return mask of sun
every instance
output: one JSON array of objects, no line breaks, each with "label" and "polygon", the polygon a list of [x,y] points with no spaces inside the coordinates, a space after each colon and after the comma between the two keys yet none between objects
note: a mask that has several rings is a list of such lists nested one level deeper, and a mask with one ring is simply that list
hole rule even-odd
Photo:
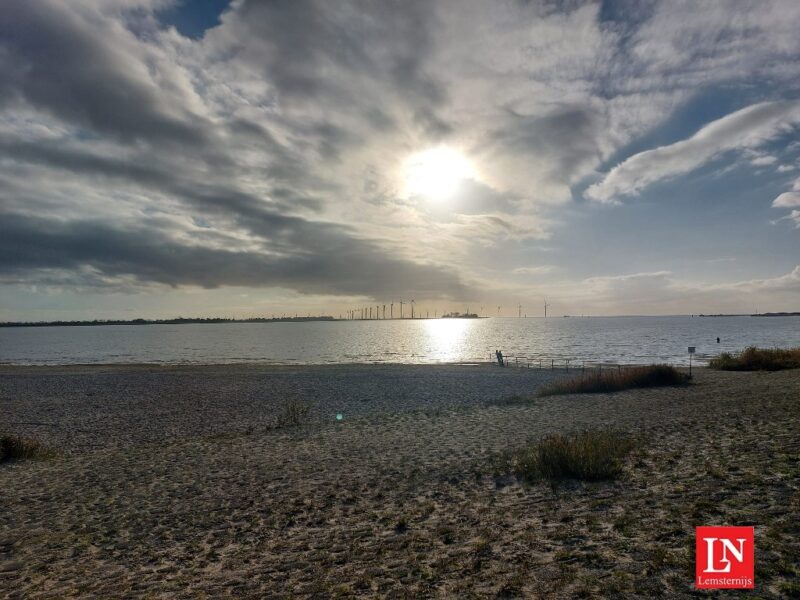
[{"label": "sun", "polygon": [[441,146],[416,153],[409,157],[405,164],[405,196],[410,197],[418,196],[434,200],[445,200],[453,196],[463,180],[474,178],[474,168],[466,157],[458,151],[446,146]]}]

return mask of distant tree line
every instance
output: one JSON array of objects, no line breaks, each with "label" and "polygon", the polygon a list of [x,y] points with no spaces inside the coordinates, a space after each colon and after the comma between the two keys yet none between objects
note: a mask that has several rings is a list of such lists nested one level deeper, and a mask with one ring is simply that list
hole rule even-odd
[{"label": "distant tree line", "polygon": [[140,318],[129,320],[100,319],[81,321],[14,322],[0,322],[0,327],[25,327],[82,326],[129,325],[189,324],[194,323],[256,323],[289,322],[330,321],[337,320],[330,316],[295,316],[293,317],[274,317],[270,318],[258,317],[242,319],[228,318],[186,318],[180,317],[169,319],[144,319]]}]

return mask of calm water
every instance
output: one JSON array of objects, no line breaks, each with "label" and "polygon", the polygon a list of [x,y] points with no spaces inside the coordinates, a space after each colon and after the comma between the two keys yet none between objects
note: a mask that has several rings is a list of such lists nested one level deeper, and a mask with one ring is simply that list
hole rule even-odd
[{"label": "calm water", "polygon": [[496,318],[476,320],[359,321],[255,324],[207,324],[77,327],[0,328],[0,363],[25,364],[113,363],[225,363],[256,362],[298,364],[395,362],[411,363],[487,361],[496,347],[508,355],[522,356],[534,362],[571,359],[573,366],[585,362],[636,363],[659,361],[687,364],[687,346],[695,345],[700,359],[725,351],[737,351],[748,345],[771,347],[800,346],[800,317],[731,317],[719,318],[679,317],[555,318]]}]

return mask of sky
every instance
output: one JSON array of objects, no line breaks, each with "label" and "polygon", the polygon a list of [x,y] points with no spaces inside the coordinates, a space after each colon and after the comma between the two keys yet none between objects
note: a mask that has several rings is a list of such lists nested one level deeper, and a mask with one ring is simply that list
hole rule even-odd
[{"label": "sky", "polygon": [[349,309],[414,300],[418,311],[541,316],[545,300],[551,315],[693,314],[800,311],[800,3],[795,0],[653,1],[293,0],[3,0],[0,22],[0,321],[195,316],[345,315]]}]

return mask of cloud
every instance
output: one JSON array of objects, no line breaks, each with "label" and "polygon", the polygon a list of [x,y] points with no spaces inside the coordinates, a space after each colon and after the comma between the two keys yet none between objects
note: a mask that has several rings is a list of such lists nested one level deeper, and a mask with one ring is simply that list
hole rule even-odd
[{"label": "cloud", "polygon": [[[793,182],[792,190],[781,194],[772,202],[772,207],[777,208],[800,208],[800,177]],[[795,223],[795,227],[800,228],[800,210],[791,210],[789,214],[772,223],[774,224],[783,220],[788,220]]]},{"label": "cloud", "polygon": [[556,270],[557,267],[550,265],[539,265],[541,266],[529,267],[520,267],[513,269],[512,273],[516,275],[540,275],[550,273]]},{"label": "cloud", "polygon": [[590,186],[585,193],[587,198],[602,202],[613,202],[624,196],[636,195],[653,183],[690,172],[726,152],[758,147],[797,126],[800,121],[800,101],[780,101],[755,104],[721,118],[705,126],[688,139],[633,155],[607,173],[602,180]]},{"label": "cloud", "polygon": [[794,222],[796,228],[800,229],[800,210],[792,210],[789,214],[782,218],[790,220]]},{"label": "cloud", "polygon": [[165,232],[150,228],[130,229],[115,228],[105,223],[87,220],[67,222],[30,216],[5,214],[0,229],[0,272],[6,280],[18,283],[30,278],[36,271],[69,270],[99,274],[107,278],[132,277],[138,282],[172,286],[189,285],[212,288],[224,285],[285,287],[307,293],[326,294],[361,294],[377,298],[411,294],[422,297],[461,297],[466,291],[457,275],[435,266],[415,263],[387,256],[369,242],[349,237],[337,227],[306,223],[301,220],[276,217],[270,246],[250,251],[221,249],[178,242]]},{"label": "cloud", "polygon": [[774,277],[709,284],[682,278],[674,272],[660,271],[592,277],[577,283],[565,282],[548,295],[552,302],[566,312],[570,306],[580,305],[605,314],[676,314],[720,312],[751,312],[755,302],[762,306],[767,303],[777,310],[792,310],[800,290],[800,264],[787,273]]},{"label": "cloud", "polygon": [[0,76],[4,83],[0,91],[0,104],[9,107],[27,103],[65,120],[126,141],[177,142],[186,146],[194,145],[207,146],[211,141],[207,119],[189,109],[192,103],[190,87],[182,86],[185,76],[176,65],[162,62],[158,65],[160,81],[155,79],[153,71],[159,57],[156,48],[142,46],[131,32],[120,26],[119,22],[79,2],[70,5],[54,0],[31,2],[23,0],[7,0],[3,5],[3,18],[0,22]]},{"label": "cloud", "polygon": [[766,291],[800,292],[800,264],[790,272],[784,275],[772,278],[756,279],[726,284],[711,286],[713,290],[734,290],[750,292],[752,293]]},{"label": "cloud", "polygon": [[[755,86],[761,99],[795,98],[800,71],[796,2],[722,3],[639,3],[617,12],[598,2],[537,2],[462,0],[410,0],[406,2],[236,0],[200,38],[191,40],[158,20],[173,0],[5,0],[0,29],[0,231],[4,253],[0,261],[4,282],[113,289],[155,286],[287,288],[303,294],[368,295],[414,293],[418,299],[474,295],[470,283],[483,276],[481,292],[502,294],[518,275],[540,276],[551,266],[568,275],[560,261],[586,249],[586,240],[574,240],[570,221],[592,208],[572,201],[574,189],[598,178],[598,168],[627,147],[643,147],[641,137],[670,126],[671,119],[699,95],[721,88],[743,103],[752,101]],[[791,102],[773,101],[755,105],[708,125],[687,141],[632,156],[587,191],[609,202],[691,169],[731,150],[758,150],[742,157],[764,167],[769,158],[761,146],[797,119]],[[403,164],[410,155],[442,144],[452,147],[474,162],[476,174],[450,201],[434,205],[402,196]],[[655,274],[578,284],[590,288],[648,285],[669,294],[668,276]],[[530,239],[553,239],[553,248],[568,249],[537,267],[538,257]],[[782,195],[775,206],[795,207],[793,196]]]},{"label": "cloud", "polygon": [[800,191],[793,191],[787,192],[781,194],[773,201],[772,206],[778,208],[800,207]]},{"label": "cloud", "polygon": [[752,165],[757,166],[767,166],[775,163],[778,159],[774,156],[768,155],[758,156],[750,161]]}]

